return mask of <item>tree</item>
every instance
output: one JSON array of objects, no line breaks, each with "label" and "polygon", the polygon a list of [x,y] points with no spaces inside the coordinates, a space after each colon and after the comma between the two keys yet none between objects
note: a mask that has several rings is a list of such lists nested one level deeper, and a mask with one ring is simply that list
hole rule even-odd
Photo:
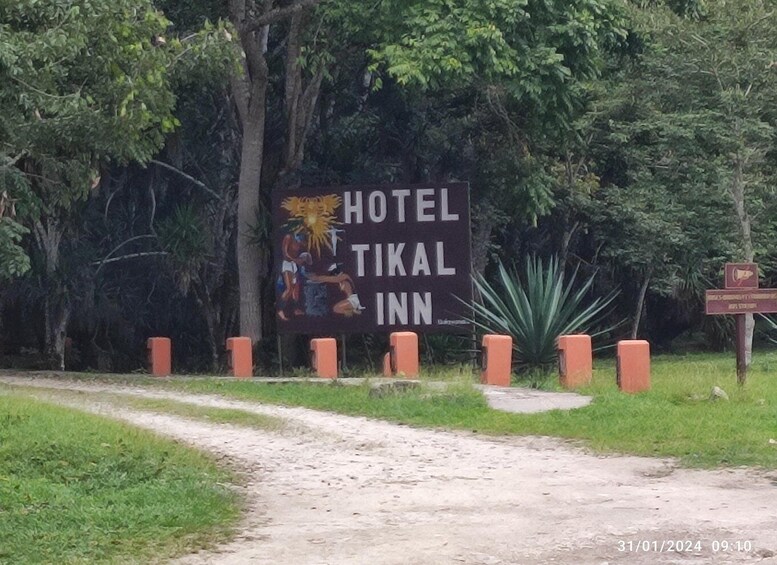
[{"label": "tree", "polygon": [[[461,138],[468,140],[476,157],[471,175],[477,207],[474,237],[476,272],[484,273],[492,233],[506,223],[510,227],[504,247],[514,255],[527,228],[537,225],[538,218],[549,214],[557,204],[558,164],[572,165],[563,149],[577,138],[572,123],[584,111],[588,98],[587,83],[598,78],[611,51],[620,50],[627,36],[623,15],[617,4],[604,2],[517,2],[508,0],[488,3],[413,2],[401,13],[398,31],[373,52],[376,60],[401,84],[418,86],[433,97],[437,91],[470,89],[475,92],[468,130]],[[562,251],[562,263],[566,263],[566,254]],[[395,3],[393,13],[400,13]]]},{"label": "tree", "polygon": [[38,272],[45,297],[46,350],[53,367],[62,368],[66,327],[71,314],[71,302],[65,276],[60,271],[62,246],[72,225],[71,218],[91,189],[99,187],[101,171],[106,165],[148,161],[163,144],[165,134],[178,124],[172,113],[175,100],[170,81],[172,67],[178,54],[184,51],[179,42],[166,42],[165,35],[169,23],[149,0],[79,1],[46,0],[35,2],[5,3],[0,6],[0,119],[0,156],[13,167],[13,174],[0,175],[0,194],[7,193],[12,200],[26,198],[27,209],[22,219],[31,229],[41,266]]},{"label": "tree", "polygon": [[[166,299],[196,312],[184,322],[174,320],[172,305],[163,314],[215,363],[224,332],[232,330],[232,260],[240,272],[241,332],[256,339],[271,329],[270,300],[268,193],[324,179],[342,182],[375,179],[414,181],[471,178],[481,214],[477,224],[478,242],[488,251],[491,233],[508,221],[524,226],[551,209],[549,164],[541,139],[579,113],[584,96],[583,82],[598,75],[604,50],[624,37],[615,3],[581,0],[570,3],[505,0],[484,4],[470,0],[358,3],[335,0],[235,0],[225,3],[202,0],[161,2],[175,28],[146,14],[149,5],[140,1],[132,19],[129,0],[114,5],[45,0],[39,13],[26,4],[3,9],[3,54],[0,58],[4,110],[2,160],[23,178],[25,188],[6,186],[17,215],[11,220],[33,233],[39,250],[31,255],[50,322],[49,341],[54,341],[75,300],[115,302],[113,312],[129,314],[138,335],[152,330],[154,309],[142,300],[152,292],[155,307]],[[170,77],[194,45],[175,39],[213,19],[229,16],[235,27],[215,28],[221,38],[240,44],[240,68],[230,79],[231,100],[217,88],[186,108],[187,117],[203,126],[162,139],[177,123],[169,109],[180,86]],[[186,95],[201,91],[209,73],[198,64],[185,67],[197,79],[185,87]],[[25,84],[11,81],[12,65],[26,73]],[[159,290],[172,276],[180,293]],[[157,161],[148,171],[125,163]],[[61,7],[77,7],[79,18],[61,13]],[[31,68],[18,62],[34,51]],[[227,243],[237,251],[228,260],[223,252]],[[235,184],[235,153],[242,155]],[[309,140],[315,140],[316,155],[308,155]],[[503,209],[507,204],[521,208],[518,215]],[[85,288],[94,288],[94,298],[82,297]],[[484,270],[488,254],[483,252],[478,270]],[[81,306],[87,317],[103,315]],[[231,193],[236,187],[237,223]],[[148,82],[159,70],[162,83]],[[165,140],[169,145],[161,155],[155,153]],[[322,91],[327,105],[318,113]],[[148,277],[148,262],[159,267]],[[146,27],[137,34],[138,17]]]},{"label": "tree", "polygon": [[[502,0],[485,4],[470,1],[448,2],[378,2],[367,7],[349,2],[301,0],[288,4],[234,0],[230,4],[230,18],[239,34],[244,57],[243,72],[232,77],[232,88],[243,132],[241,167],[239,184],[237,253],[240,277],[241,333],[256,339],[261,338],[260,278],[266,277],[266,251],[252,243],[252,227],[257,223],[263,184],[265,193],[276,184],[263,166],[270,72],[269,62],[274,45],[285,44],[285,75],[282,88],[285,128],[283,156],[276,179],[279,190],[290,183],[289,178],[301,165],[321,84],[338,59],[332,54],[344,50],[350,41],[365,48],[374,61],[367,72],[374,74],[384,71],[400,83],[430,89],[460,81],[472,86],[485,78],[487,82],[503,81],[513,97],[530,107],[542,107],[543,113],[534,117],[537,121],[556,115],[562,120],[574,106],[573,80],[596,76],[602,44],[623,37],[613,5],[587,0],[573,2],[531,3]],[[375,76],[374,84],[379,87],[383,77]]]},{"label": "tree", "polygon": [[[753,261],[758,253],[759,241],[765,241],[764,211],[767,203],[773,199],[774,162],[770,157],[777,126],[775,108],[777,44],[772,32],[777,19],[770,3],[761,1],[739,4],[717,1],[705,3],[704,17],[698,17],[698,10],[686,18],[660,8],[637,14],[639,29],[652,39],[613,99],[620,100],[620,118],[610,128],[611,140],[620,135],[621,156],[627,160],[630,190],[645,190],[663,206],[682,205],[684,215],[677,216],[673,223],[687,233],[706,218],[719,218],[711,230],[720,233],[735,245],[734,258],[748,262]],[[752,345],[753,321],[750,315],[747,320],[748,364]],[[719,243],[714,257],[722,262],[727,245]],[[699,248],[700,240],[691,240],[682,247],[692,251]],[[720,206],[724,206],[727,198],[728,219],[719,215]],[[662,229],[658,232],[663,237],[672,232]],[[656,237],[646,237],[654,245]]]},{"label": "tree", "polygon": [[262,279],[267,277],[267,250],[256,244],[255,234],[257,222],[262,213],[260,208],[268,90],[270,79],[268,60],[268,48],[271,26],[291,21],[286,39],[287,64],[285,85],[287,120],[287,141],[289,148],[286,154],[288,170],[301,162],[305,131],[314,107],[321,81],[321,76],[315,76],[306,88],[302,84],[302,69],[299,60],[305,13],[322,0],[300,0],[285,6],[275,1],[229,0],[229,18],[238,33],[242,52],[242,72],[234,73],[231,79],[232,91],[242,131],[241,158],[238,188],[236,252],[237,257],[240,304],[240,333],[256,342],[262,339]]},{"label": "tree", "polygon": [[[6,159],[6,163],[0,165],[0,187],[4,187],[0,193],[0,280],[6,279],[25,274],[30,268],[30,261],[21,244],[24,235],[30,232],[20,223],[21,217],[17,213],[18,196],[23,195],[29,196],[23,177],[15,167],[14,160],[0,153],[0,158]],[[12,185],[16,190],[8,190]]]}]

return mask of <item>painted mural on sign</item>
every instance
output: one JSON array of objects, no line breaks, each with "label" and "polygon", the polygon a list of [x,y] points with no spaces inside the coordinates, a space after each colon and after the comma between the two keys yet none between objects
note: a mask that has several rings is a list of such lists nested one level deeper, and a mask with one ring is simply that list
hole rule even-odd
[{"label": "painted mural on sign", "polygon": [[279,330],[283,333],[337,333],[391,331],[410,329],[421,331],[470,331],[465,303],[472,297],[468,185],[463,182],[437,186],[344,187],[300,190],[276,195],[273,201],[277,316]]}]

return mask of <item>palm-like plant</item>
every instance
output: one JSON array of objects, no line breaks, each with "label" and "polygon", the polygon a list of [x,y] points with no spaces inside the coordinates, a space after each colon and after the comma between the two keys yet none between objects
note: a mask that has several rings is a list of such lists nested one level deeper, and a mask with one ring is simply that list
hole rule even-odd
[{"label": "palm-like plant", "polygon": [[[474,284],[482,299],[482,303],[472,303],[474,318],[472,322],[480,329],[486,332],[510,335],[513,339],[514,359],[518,365],[527,368],[547,368],[556,361],[556,340],[561,335],[586,332],[597,326],[618,293],[613,292],[603,297],[596,297],[589,305],[584,305],[585,296],[592,286],[594,279],[593,275],[576,288],[577,268],[567,281],[556,257],[552,258],[545,267],[541,258],[528,257],[525,264],[525,276],[523,282],[515,271],[508,271],[500,261],[498,285],[493,285],[480,276],[474,277]],[[596,331],[593,335],[599,335],[611,329]]]}]

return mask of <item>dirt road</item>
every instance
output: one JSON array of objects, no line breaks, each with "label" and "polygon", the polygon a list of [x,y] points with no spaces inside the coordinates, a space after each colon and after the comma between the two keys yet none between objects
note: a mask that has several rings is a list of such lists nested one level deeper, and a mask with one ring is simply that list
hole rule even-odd
[{"label": "dirt road", "polygon": [[243,492],[250,509],[239,537],[214,551],[184,557],[179,564],[378,564],[701,563],[777,563],[777,474],[740,470],[702,471],[676,469],[671,461],[644,458],[594,456],[561,441],[545,438],[490,438],[469,434],[415,429],[389,423],[307,410],[224,400],[219,398],[105,385],[91,385],[5,377],[0,382],[96,392],[107,391],[170,398],[191,403],[239,408],[286,419],[295,433],[262,431],[112,407],[85,397],[85,406],[180,440],[235,462],[247,477]]}]

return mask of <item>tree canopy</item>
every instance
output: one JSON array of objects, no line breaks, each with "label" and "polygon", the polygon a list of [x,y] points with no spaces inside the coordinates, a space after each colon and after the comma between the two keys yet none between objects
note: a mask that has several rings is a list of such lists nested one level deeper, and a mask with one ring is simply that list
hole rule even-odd
[{"label": "tree canopy", "polygon": [[[62,367],[66,336],[77,344],[72,366],[135,367],[150,331],[173,336],[192,368],[219,368],[225,336],[250,335],[267,360],[274,343],[274,291],[268,210],[270,194],[304,185],[468,180],[472,187],[474,272],[490,282],[501,263],[520,265],[527,256],[558,257],[559,269],[598,275],[590,290],[603,296],[620,289],[610,321],[629,320],[617,333],[651,338],[659,347],[702,337],[710,347],[725,344],[731,329],[702,316],[703,290],[719,285],[722,263],[729,260],[760,260],[765,284],[774,282],[775,143],[777,50],[774,1],[735,3],[718,0],[438,0],[361,3],[332,0],[196,0],[27,0],[0,3],[0,342],[0,351],[36,345]],[[30,316],[42,321],[25,334],[12,335],[13,320]],[[365,336],[363,349],[380,348],[380,339]]]}]

